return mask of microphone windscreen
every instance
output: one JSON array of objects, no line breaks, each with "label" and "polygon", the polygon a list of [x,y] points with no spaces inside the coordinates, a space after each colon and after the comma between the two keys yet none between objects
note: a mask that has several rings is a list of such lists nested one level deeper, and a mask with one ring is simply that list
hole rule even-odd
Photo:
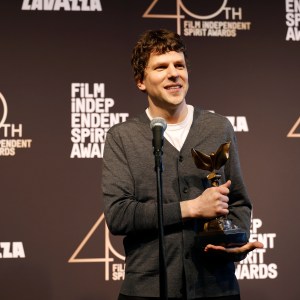
[{"label": "microphone windscreen", "polygon": [[150,124],[150,128],[152,129],[157,126],[161,126],[163,128],[163,132],[166,129],[167,125],[167,123],[165,119],[161,117],[157,117],[153,119],[152,119]]}]

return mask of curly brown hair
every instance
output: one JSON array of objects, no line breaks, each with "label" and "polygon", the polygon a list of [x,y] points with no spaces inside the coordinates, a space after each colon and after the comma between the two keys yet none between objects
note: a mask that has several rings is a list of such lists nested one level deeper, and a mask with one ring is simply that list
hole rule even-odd
[{"label": "curly brown hair", "polygon": [[183,52],[184,56],[187,63],[187,58],[186,47],[183,41],[180,36],[176,33],[166,29],[159,29],[157,30],[149,30],[143,33],[140,38],[137,42],[133,49],[132,54],[131,61],[131,65],[133,69],[135,82],[143,81],[144,77],[144,71],[147,66],[149,59],[151,53],[160,54],[164,54],[170,51]]}]

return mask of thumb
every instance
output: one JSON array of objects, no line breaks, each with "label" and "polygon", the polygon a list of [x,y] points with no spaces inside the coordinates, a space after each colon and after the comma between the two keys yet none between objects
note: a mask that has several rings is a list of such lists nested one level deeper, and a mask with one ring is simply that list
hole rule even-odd
[{"label": "thumb", "polygon": [[231,180],[228,180],[228,181],[221,185],[222,186],[228,188],[229,188],[231,184]]},{"label": "thumb", "polygon": [[230,191],[229,186],[230,188],[231,182],[229,179],[228,181],[223,184],[219,186],[219,192],[224,195],[228,195],[228,194]]}]

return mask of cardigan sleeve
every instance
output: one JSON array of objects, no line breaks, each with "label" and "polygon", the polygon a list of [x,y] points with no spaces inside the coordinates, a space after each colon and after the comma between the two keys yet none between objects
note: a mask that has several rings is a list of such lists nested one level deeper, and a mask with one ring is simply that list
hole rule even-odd
[{"label": "cardigan sleeve", "polygon": [[[141,157],[135,157],[134,167],[132,164],[132,159],[133,155],[129,153],[128,148],[133,148],[133,146],[124,145],[124,138],[125,133],[118,130],[119,126],[115,128],[111,128],[107,134],[104,152],[102,176],[102,187],[104,203],[104,212],[107,224],[112,234],[119,235],[125,235],[148,230],[157,230],[158,225],[157,210],[157,203],[156,199],[151,199],[142,201],[136,198],[136,189],[140,187],[135,187],[135,179],[130,168],[143,168],[145,171],[145,181],[147,178],[148,167]],[[164,218],[164,222],[165,226],[177,224],[181,224],[181,214],[179,201],[163,204]],[[125,141],[128,142],[128,136]],[[130,155],[130,163],[128,157]]]},{"label": "cardigan sleeve", "polygon": [[249,238],[250,233],[251,215],[252,206],[246,187],[244,183],[243,176],[240,164],[238,149],[237,140],[236,136],[232,127],[228,121],[228,127],[229,133],[231,137],[231,142],[229,158],[228,162],[225,166],[225,172],[226,178],[232,181],[230,188],[229,201],[229,212],[228,218],[232,220],[234,224],[238,226],[246,231]]}]

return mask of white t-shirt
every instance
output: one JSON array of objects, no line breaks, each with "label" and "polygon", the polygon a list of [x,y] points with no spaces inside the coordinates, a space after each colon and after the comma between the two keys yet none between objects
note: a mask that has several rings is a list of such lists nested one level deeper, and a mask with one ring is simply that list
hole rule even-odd
[{"label": "white t-shirt", "polygon": [[[193,119],[194,107],[191,105],[187,105],[188,111],[186,118],[181,122],[176,124],[167,124],[167,127],[164,133],[164,137],[179,151],[180,151],[185,141],[190,129]],[[154,119],[150,116],[149,110],[147,107],[146,112],[150,120]]]}]

